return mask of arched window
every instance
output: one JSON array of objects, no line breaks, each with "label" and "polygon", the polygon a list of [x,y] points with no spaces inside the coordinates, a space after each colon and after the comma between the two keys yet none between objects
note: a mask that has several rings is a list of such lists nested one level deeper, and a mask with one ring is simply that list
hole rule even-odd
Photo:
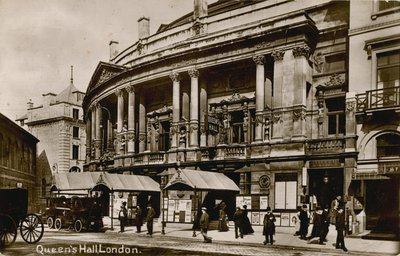
[{"label": "arched window", "polygon": [[70,168],[69,171],[70,172],[81,172],[81,170],[78,166],[74,166]]},{"label": "arched window", "polygon": [[376,139],[377,143],[377,157],[383,157],[400,156],[400,136],[397,134],[391,133],[381,135]]}]

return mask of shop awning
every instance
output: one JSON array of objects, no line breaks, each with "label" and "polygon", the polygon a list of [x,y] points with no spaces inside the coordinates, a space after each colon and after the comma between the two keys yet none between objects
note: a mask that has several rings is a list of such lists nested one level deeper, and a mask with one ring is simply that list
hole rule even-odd
[{"label": "shop awning", "polygon": [[97,190],[102,186],[104,186],[110,190],[117,191],[122,191],[137,192],[144,191],[159,192],[160,190],[159,184],[151,178],[147,176],[122,174],[113,174],[101,172],[85,172],[81,173],[56,173],[54,179],[55,181],[51,188],[51,191],[56,192],[75,194],[77,192]]},{"label": "shop awning", "polygon": [[217,190],[231,191],[238,192],[240,191],[239,187],[229,178],[222,173],[213,172],[197,170],[183,169],[178,169],[167,184],[164,189],[167,190],[200,190],[204,191]]}]

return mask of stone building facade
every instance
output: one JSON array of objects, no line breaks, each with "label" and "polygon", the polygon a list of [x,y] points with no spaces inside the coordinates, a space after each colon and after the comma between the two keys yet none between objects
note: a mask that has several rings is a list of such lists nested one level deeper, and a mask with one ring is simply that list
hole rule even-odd
[{"label": "stone building facade", "polygon": [[[195,168],[200,171],[222,172],[240,187],[240,194],[234,194],[216,190],[202,193],[201,203],[211,209],[222,202],[226,203],[228,215],[232,215],[235,206],[248,205],[252,224],[259,225],[267,206],[271,207],[278,218],[278,225],[287,226],[296,225],[291,222],[297,206],[307,202],[312,209],[317,205],[326,206],[337,195],[347,196],[355,167],[357,154],[355,150],[356,136],[353,122],[347,123],[346,119],[351,112],[346,110],[348,35],[349,3],[342,1],[219,1],[209,5],[205,0],[195,0],[194,11],[167,25],[162,25],[154,35],[149,32],[150,18],[139,18],[139,40],[118,54],[116,41],[110,43],[110,62],[100,62],[91,79],[83,104],[87,129],[87,147],[85,170],[139,173],[153,176],[163,186],[176,168]],[[166,212],[179,211],[179,200],[193,200],[193,193],[169,191]],[[168,205],[175,198],[174,206]],[[177,219],[168,217],[169,222]]]},{"label": "stone building facade", "polygon": [[[28,102],[27,114],[17,120],[23,125],[27,126],[29,131],[39,139],[38,147],[38,151],[41,155],[44,150],[47,157],[47,160],[53,173],[60,172],[71,172],[82,171],[85,157],[86,147],[86,134],[85,125],[83,121],[83,114],[82,105],[84,93],[79,91],[73,84],[73,79],[71,73],[71,83],[63,91],[58,94],[50,93],[43,94],[43,104],[36,106],[31,102]],[[52,184],[50,179],[47,183]]]},{"label": "stone building facade", "polygon": [[35,205],[37,202],[36,193],[38,184],[36,182],[37,171],[36,168],[36,146],[38,142],[38,139],[28,132],[0,113],[0,188],[15,188],[20,187],[28,190],[28,211],[33,212],[37,209]]},{"label": "stone building facade", "polygon": [[400,80],[400,24],[399,20],[400,6],[400,1],[350,1],[349,57],[349,87],[348,100],[356,103],[350,105],[348,109],[352,112],[357,125],[355,132],[358,138],[356,149],[359,153],[357,163],[357,168],[353,174],[353,182],[350,189],[357,199],[356,211],[362,211],[366,218],[362,221],[366,228],[382,232],[390,232],[399,234],[399,220],[400,208],[399,200],[400,188],[399,184],[400,164],[400,119],[399,112],[400,102],[399,98]]}]

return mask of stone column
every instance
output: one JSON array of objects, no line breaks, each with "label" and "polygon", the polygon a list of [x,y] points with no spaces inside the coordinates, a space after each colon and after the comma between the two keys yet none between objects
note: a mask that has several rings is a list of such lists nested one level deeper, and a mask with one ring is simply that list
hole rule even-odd
[{"label": "stone column", "polygon": [[173,82],[173,96],[172,94],[173,105],[172,122],[170,134],[171,138],[171,149],[177,148],[177,133],[179,133],[178,129],[178,125],[180,118],[180,80],[179,73],[173,72],[170,75],[170,77]]},{"label": "stone column", "polygon": [[96,134],[95,136],[96,129],[95,124],[96,126],[96,109],[94,105],[94,104],[90,107],[91,117],[91,128],[90,137],[91,145],[90,149],[91,149],[90,154],[92,161],[95,157],[95,142]]},{"label": "stone column", "polygon": [[188,73],[191,78],[191,86],[190,113],[190,147],[198,147],[199,145],[198,140],[199,112],[199,94],[198,81],[199,71],[196,69],[192,69],[188,71]]},{"label": "stone column", "polygon": [[264,56],[260,55],[258,56],[254,56],[253,59],[256,64],[256,126],[254,142],[261,142],[262,140],[262,126],[262,113],[264,110],[265,105],[264,100],[265,98],[264,93],[264,76],[265,78],[264,69],[264,64],[265,60]]},{"label": "stone column", "polygon": [[117,97],[117,133],[120,133],[122,130],[123,126],[124,108],[124,104],[123,91],[120,89],[119,88],[116,92]]},{"label": "stone column", "polygon": [[207,145],[207,127],[205,127],[205,121],[208,115],[208,111],[207,92],[207,85],[205,81],[201,81],[200,84],[200,134],[200,146],[202,147],[206,147]]},{"label": "stone column", "polygon": [[283,113],[281,112],[282,104],[282,97],[283,75],[283,62],[285,51],[274,51],[271,55],[274,60],[274,69],[273,98],[273,102],[272,102],[274,110],[271,116],[272,130],[272,136],[269,138],[276,139],[281,139],[283,134],[282,135],[283,124],[282,126],[283,120],[283,116],[282,118]]},{"label": "stone column", "polygon": [[132,86],[128,86],[126,89],[128,93],[128,132],[127,136],[128,140],[128,147],[127,149],[128,153],[134,153],[135,151],[135,88]]},{"label": "stone column", "polygon": [[91,122],[90,118],[86,117],[86,153],[86,158],[85,162],[88,163],[90,162],[91,158],[91,153],[90,155],[92,145],[91,136]]},{"label": "stone column", "polygon": [[95,135],[96,135],[95,140],[95,159],[99,159],[101,155],[101,129],[102,113],[102,109],[100,104],[96,104],[95,109],[96,114]]},{"label": "stone column", "polygon": [[146,148],[146,110],[144,97],[143,92],[141,92],[139,98],[139,153],[144,152]]}]

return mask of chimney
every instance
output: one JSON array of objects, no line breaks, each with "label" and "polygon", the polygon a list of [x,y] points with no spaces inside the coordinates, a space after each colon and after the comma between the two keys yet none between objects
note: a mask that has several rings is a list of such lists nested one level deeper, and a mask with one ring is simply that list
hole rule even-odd
[{"label": "chimney", "polygon": [[118,54],[119,53],[118,50],[117,45],[118,47],[119,42],[115,41],[110,41],[109,45],[110,53],[110,60],[114,59]]},{"label": "chimney", "polygon": [[147,17],[142,17],[138,19],[138,38],[140,39],[148,37],[150,34],[150,19]]},{"label": "chimney", "polygon": [[51,103],[55,103],[53,102],[56,96],[56,94],[49,92],[50,93],[42,94],[43,98],[43,105],[46,106],[50,105]]},{"label": "chimney", "polygon": [[27,108],[28,110],[32,108],[33,108],[34,104],[32,101],[32,99],[28,99],[30,100],[27,102]]},{"label": "chimney", "polygon": [[196,18],[201,18],[207,16],[208,14],[208,9],[207,0],[194,0],[194,13],[193,11],[194,16],[194,20],[198,19]]}]

